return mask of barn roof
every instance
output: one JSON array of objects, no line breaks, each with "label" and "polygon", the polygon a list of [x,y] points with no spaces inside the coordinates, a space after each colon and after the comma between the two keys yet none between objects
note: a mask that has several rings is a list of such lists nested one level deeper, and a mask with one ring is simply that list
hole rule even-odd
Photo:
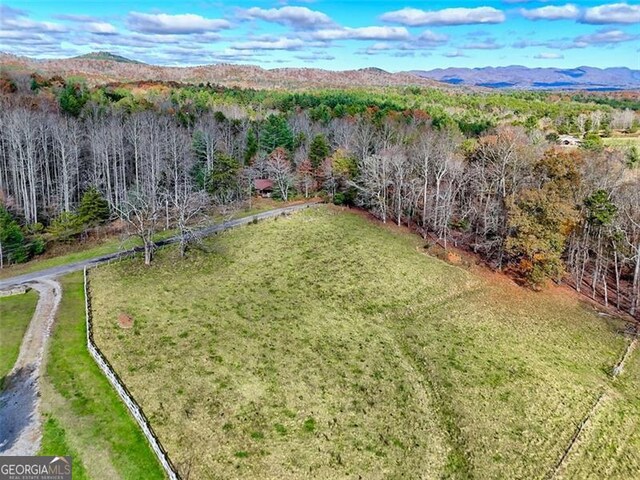
[{"label": "barn roof", "polygon": [[273,189],[273,181],[268,179],[255,179],[254,182],[254,188],[257,190],[269,190]]}]

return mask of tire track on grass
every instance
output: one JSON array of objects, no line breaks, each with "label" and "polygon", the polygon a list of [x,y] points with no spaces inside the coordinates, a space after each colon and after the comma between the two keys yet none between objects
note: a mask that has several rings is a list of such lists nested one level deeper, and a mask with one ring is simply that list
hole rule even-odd
[{"label": "tire track on grass", "polygon": [[448,442],[451,449],[447,455],[445,466],[445,478],[455,478],[474,479],[473,470],[470,455],[464,435],[457,421],[457,415],[453,406],[453,402],[449,394],[445,391],[435,372],[425,361],[416,357],[409,344],[411,339],[410,334],[399,332],[404,337],[397,340],[398,345],[408,364],[412,365],[421,375],[433,398],[437,417],[441,427],[445,433]]}]

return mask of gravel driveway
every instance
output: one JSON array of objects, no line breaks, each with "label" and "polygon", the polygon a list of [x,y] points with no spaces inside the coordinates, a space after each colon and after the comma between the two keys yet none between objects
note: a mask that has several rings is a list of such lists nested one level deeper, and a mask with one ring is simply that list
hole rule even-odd
[{"label": "gravel driveway", "polygon": [[48,279],[43,279],[29,285],[39,292],[39,300],[33,317],[23,340],[17,361],[5,382],[5,388],[0,395],[0,455],[12,456],[17,455],[35,455],[40,448],[41,436],[41,419],[39,409],[39,379],[46,346],[61,297],[61,288],[58,282]]}]

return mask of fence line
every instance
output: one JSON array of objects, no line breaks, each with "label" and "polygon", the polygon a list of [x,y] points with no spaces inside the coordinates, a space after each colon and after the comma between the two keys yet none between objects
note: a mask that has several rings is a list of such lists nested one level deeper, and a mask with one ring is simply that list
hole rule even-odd
[{"label": "fence line", "polygon": [[94,342],[93,335],[92,313],[90,306],[90,301],[88,275],[88,269],[84,266],[84,283],[87,340],[87,344],[89,352],[109,381],[115,389],[141,428],[149,443],[167,474],[170,480],[182,480],[176,468],[171,461],[166,451],[151,426],[145,414],[139,405],[135,400],[113,368]]}]

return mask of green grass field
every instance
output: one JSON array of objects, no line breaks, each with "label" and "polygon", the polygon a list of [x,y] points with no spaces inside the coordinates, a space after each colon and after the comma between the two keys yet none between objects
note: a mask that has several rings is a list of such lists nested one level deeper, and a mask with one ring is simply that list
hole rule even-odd
[{"label": "green grass field", "polygon": [[1,390],[6,376],[12,369],[17,359],[23,338],[34,312],[38,299],[38,294],[36,290],[31,290],[25,294],[4,297],[0,297],[0,390]]},{"label": "green grass field", "polygon": [[41,380],[41,405],[45,417],[40,455],[71,455],[73,459],[74,479],[159,479],[166,478],[154,454],[136,423],[117,394],[88,353],[86,345],[84,298],[82,271],[62,278],[63,295],[47,354],[45,372]]},{"label": "green grass field", "polygon": [[608,137],[603,139],[603,141],[606,146],[616,147],[627,148],[634,146],[640,147],[640,137]]},{"label": "green grass field", "polygon": [[[502,277],[482,271],[467,271],[426,255],[419,237],[375,224],[360,216],[324,207],[231,231],[211,240],[215,253],[195,253],[181,262],[175,249],[164,249],[149,269],[135,259],[95,269],[91,275],[96,340],[144,409],[174,462],[197,479],[218,478],[545,478],[550,474],[585,414],[601,391],[608,392],[607,400],[560,473],[581,478],[629,478],[629,472],[640,472],[640,366],[637,351],[630,359],[624,376],[612,381],[611,369],[626,347],[627,340],[617,333],[618,323],[602,319],[565,289],[537,293],[523,290]],[[134,328],[122,329],[116,319],[121,312],[133,317]]]}]

